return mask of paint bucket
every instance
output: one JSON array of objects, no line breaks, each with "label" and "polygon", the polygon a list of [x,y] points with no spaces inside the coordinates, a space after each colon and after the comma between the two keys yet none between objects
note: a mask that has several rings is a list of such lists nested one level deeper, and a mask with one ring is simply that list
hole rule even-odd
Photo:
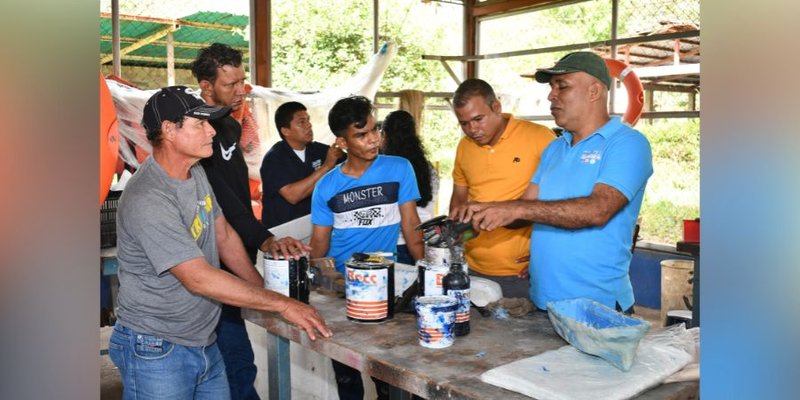
[{"label": "paint bucket", "polygon": [[692,220],[683,220],[683,241],[688,242],[700,242],[700,223],[699,218]]},{"label": "paint bucket", "polygon": [[456,315],[457,303],[454,298],[447,296],[424,296],[416,299],[415,307],[417,314],[417,329],[419,342],[421,346],[429,348],[445,348],[451,346],[454,341],[454,331]]},{"label": "paint bucket", "polygon": [[[455,259],[453,259],[453,255],[448,247],[439,247],[426,244],[424,248],[425,252],[424,261],[426,266],[433,267],[441,267],[446,268],[445,275],[452,262],[458,262],[463,264],[464,272],[468,274],[468,265],[464,257],[463,245],[460,244],[454,245]],[[441,284],[438,285],[441,289]],[[421,263],[424,260],[420,260]]]},{"label": "paint bucket", "polygon": [[282,294],[305,303],[309,304],[308,267],[308,260],[307,256],[303,256],[296,260],[292,258],[287,260],[282,256],[275,260],[270,253],[264,253],[264,259],[263,263],[265,288]]},{"label": "paint bucket", "polygon": [[393,318],[394,310],[394,265],[392,261],[383,257],[372,255],[365,259],[358,261],[355,257],[348,260],[345,265],[345,275],[346,287],[345,291],[346,305],[346,314],[348,319],[360,322],[382,322]]},{"label": "paint bucket", "polygon": [[419,296],[439,296],[444,295],[442,280],[449,270],[449,266],[445,264],[434,264],[424,260],[417,261],[418,273],[418,286]]},{"label": "paint bucket", "polygon": [[[449,266],[453,260],[452,259],[452,255],[448,247],[440,247],[432,246],[425,244],[425,260],[432,265],[442,265]],[[459,244],[454,246],[454,250],[457,258],[463,259],[463,246]]]},{"label": "paint bucket", "polygon": [[661,260],[661,304],[660,321],[666,325],[667,315],[670,310],[676,310],[687,309],[683,299],[685,297],[691,300],[693,292],[693,284],[689,283],[694,267],[694,260],[671,259]]}]

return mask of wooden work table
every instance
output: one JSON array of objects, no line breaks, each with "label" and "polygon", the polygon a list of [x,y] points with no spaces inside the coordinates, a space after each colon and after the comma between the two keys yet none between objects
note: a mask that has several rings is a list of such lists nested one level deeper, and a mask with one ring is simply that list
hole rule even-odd
[{"label": "wooden work table", "polygon": [[[362,371],[402,389],[392,394],[394,398],[410,398],[408,392],[430,399],[528,399],[526,396],[482,382],[479,377],[485,371],[517,360],[560,348],[567,344],[554,331],[546,313],[539,312],[520,319],[497,320],[491,317],[483,317],[473,309],[471,317],[471,333],[464,337],[457,337],[453,346],[445,349],[431,349],[420,346],[417,337],[415,315],[398,312],[393,320],[378,324],[359,323],[347,320],[344,310],[344,300],[312,293],[310,303],[316,307],[334,333],[333,338],[311,341],[305,333],[273,314],[243,309],[243,318],[267,330],[270,399],[289,399],[291,392],[289,369],[289,340]],[[643,394],[639,399],[689,399],[698,397],[698,382],[684,382],[661,385]]]}]

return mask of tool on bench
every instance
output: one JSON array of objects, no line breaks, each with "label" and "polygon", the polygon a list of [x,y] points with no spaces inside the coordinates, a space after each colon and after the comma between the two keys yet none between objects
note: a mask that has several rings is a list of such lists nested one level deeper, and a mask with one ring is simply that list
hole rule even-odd
[{"label": "tool on bench", "polygon": [[334,257],[322,257],[321,258],[311,259],[308,271],[309,279],[312,287],[316,289],[319,294],[330,295],[340,296],[344,294],[345,290],[345,283],[344,274],[336,270],[336,262]]},{"label": "tool on bench", "polygon": [[465,242],[477,236],[478,232],[474,230],[470,223],[464,223],[449,219],[443,215],[431,219],[420,224],[415,230],[423,230],[423,240],[427,246],[443,247],[445,245],[451,247]]}]

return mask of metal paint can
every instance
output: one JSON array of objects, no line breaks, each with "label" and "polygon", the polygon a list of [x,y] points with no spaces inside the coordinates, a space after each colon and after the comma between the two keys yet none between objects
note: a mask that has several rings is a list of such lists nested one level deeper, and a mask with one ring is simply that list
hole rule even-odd
[{"label": "metal paint can", "polygon": [[394,315],[394,264],[392,260],[382,257],[373,255],[361,261],[351,257],[345,264],[345,276],[346,286],[345,293],[347,318],[355,321],[376,323],[392,319]]},{"label": "metal paint can", "polygon": [[417,298],[415,306],[418,315],[417,320],[418,338],[421,346],[429,348],[445,348],[451,346],[454,341],[454,331],[456,316],[457,303],[454,298],[447,296],[426,296]]},{"label": "metal paint can", "polygon": [[288,259],[282,256],[275,260],[270,253],[264,253],[264,277],[265,287],[270,290],[274,291],[308,304],[309,302],[308,261],[307,256],[303,256],[296,260],[292,258]]},{"label": "metal paint can", "polygon": [[449,271],[449,265],[439,263],[437,264],[431,263],[426,260],[421,260],[417,262],[418,272],[418,284],[419,296],[437,296],[444,295],[444,292],[442,282],[444,277]]},{"label": "metal paint can", "polygon": [[[431,246],[426,244],[424,249],[425,251],[425,259],[429,264],[436,265],[442,265],[449,266],[452,261],[452,255],[448,247],[441,247]],[[463,258],[463,247],[460,245],[455,245],[455,252]]]},{"label": "metal paint can", "polygon": [[454,262],[461,262],[465,273],[468,273],[468,265],[464,256],[463,244],[458,244],[454,245],[454,250],[456,259],[454,261],[452,255],[448,247],[437,247],[426,244],[424,249],[425,251],[424,261],[429,265],[442,265],[448,268]]}]

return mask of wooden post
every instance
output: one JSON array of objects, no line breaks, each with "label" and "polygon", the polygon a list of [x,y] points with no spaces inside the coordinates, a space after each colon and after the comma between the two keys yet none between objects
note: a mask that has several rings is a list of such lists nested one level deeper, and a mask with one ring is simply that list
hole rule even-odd
[{"label": "wooden post", "polygon": [[266,87],[271,87],[271,0],[251,0],[251,30],[252,40],[255,44],[250,57],[255,60],[255,68],[251,72],[251,81],[253,81],[258,85]]},{"label": "wooden post", "polygon": [[[474,15],[475,0],[464,0],[464,43],[463,56],[473,56],[477,54],[477,19]],[[475,78],[477,73],[476,65],[477,61],[464,61],[465,75],[465,79]]]},{"label": "wooden post", "polygon": [[119,0],[112,0],[111,4],[112,10],[112,16],[111,20],[112,24],[112,58],[113,74],[118,77],[122,77],[121,70],[120,36],[119,4]]},{"label": "wooden post", "polygon": [[379,48],[379,0],[373,0],[373,54],[377,53]]},{"label": "wooden post", "polygon": [[[654,108],[654,90],[650,89],[646,89],[644,92],[644,112],[651,112],[655,111]],[[650,124],[652,121],[651,117],[647,119],[644,119],[646,123]]]},{"label": "wooden post", "polygon": [[[611,40],[616,42],[618,33],[618,13],[619,7],[618,0],[612,0],[611,30]],[[615,111],[616,91],[616,85],[612,83],[611,87],[609,89],[609,110],[612,115]],[[617,59],[617,46],[613,41],[610,47],[610,57],[613,59]]]},{"label": "wooden post", "polygon": [[175,65],[174,46],[174,42],[173,33],[169,32],[167,35],[167,44],[166,48],[167,52],[167,86],[175,86]]}]

